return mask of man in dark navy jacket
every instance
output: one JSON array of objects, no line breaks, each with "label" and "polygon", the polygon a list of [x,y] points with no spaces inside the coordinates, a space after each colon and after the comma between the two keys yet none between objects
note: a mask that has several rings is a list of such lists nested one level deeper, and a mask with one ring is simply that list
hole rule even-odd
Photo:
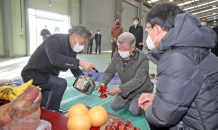
[{"label": "man in dark navy jacket", "polygon": [[97,30],[97,34],[95,34],[96,47],[95,52],[97,55],[97,50],[99,47],[99,54],[101,54],[101,41],[102,35],[100,34],[100,30]]},{"label": "man in dark navy jacket", "polygon": [[33,78],[33,85],[41,86],[42,90],[42,94],[43,98],[41,102],[41,106],[51,110],[58,111],[59,109],[61,100],[65,90],[67,86],[67,81],[64,79],[58,77],[60,71],[67,71],[69,68],[75,77],[82,73],[78,66],[80,66],[87,71],[92,71],[93,68],[97,69],[92,63],[80,60],[76,58],[77,52],[83,51],[84,45],[88,39],[91,35],[90,31],[83,25],[78,25],[73,28],[69,34],[54,34],[49,37],[38,47],[30,58],[27,64],[23,69],[21,73],[24,83]]},{"label": "man in dark navy jacket", "polygon": [[139,25],[139,17],[138,19],[137,17],[133,19],[133,24],[135,25],[133,25],[129,28],[129,32],[133,34],[135,36],[136,40],[136,45],[135,45],[138,49],[142,50],[143,48],[143,43],[142,45],[143,39],[143,27]]}]

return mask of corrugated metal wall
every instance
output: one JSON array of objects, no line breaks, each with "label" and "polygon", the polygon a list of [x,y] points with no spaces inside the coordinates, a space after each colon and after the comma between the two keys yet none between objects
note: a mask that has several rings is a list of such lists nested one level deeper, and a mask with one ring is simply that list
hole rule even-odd
[{"label": "corrugated metal wall", "polygon": [[[88,28],[92,29],[93,30],[93,34],[96,34],[98,29],[100,30],[102,37],[101,50],[103,51],[107,51],[111,50],[111,41],[110,32],[111,28],[114,24],[115,17],[116,1],[117,0],[87,0],[87,14],[86,12],[87,19],[86,23]],[[96,45],[94,40],[93,50],[94,52]]]},{"label": "corrugated metal wall", "polygon": [[[114,25],[115,19],[116,4],[117,0],[87,0],[86,3],[86,25],[88,28],[93,30],[93,34],[96,34],[98,29],[99,29],[102,35],[102,45],[101,50],[103,51],[107,51],[111,50],[111,39],[110,35],[111,27]],[[124,7],[124,11],[122,13],[122,21],[121,25],[123,28],[125,33],[129,31],[129,27],[133,25],[133,19],[134,17],[138,17],[138,7],[125,1],[122,1],[122,7]],[[143,17],[142,23],[141,25],[145,28],[146,26],[145,21],[146,13],[147,12],[143,11],[144,19]],[[91,51],[94,51],[96,46],[94,40],[93,50]],[[147,37],[145,33],[145,35],[145,40]]]}]

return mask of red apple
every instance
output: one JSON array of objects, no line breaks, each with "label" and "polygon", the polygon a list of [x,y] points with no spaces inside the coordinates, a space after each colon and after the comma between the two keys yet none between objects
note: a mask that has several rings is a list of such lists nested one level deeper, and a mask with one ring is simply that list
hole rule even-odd
[{"label": "red apple", "polygon": [[113,126],[113,124],[117,124],[118,126],[118,122],[117,121],[113,121],[112,124]]},{"label": "red apple", "polygon": [[133,126],[129,126],[130,130],[135,130],[135,127]]},{"label": "red apple", "polygon": [[121,121],[120,119],[118,122],[118,125],[122,125],[123,123],[122,119]]},{"label": "red apple", "polygon": [[119,125],[118,130],[125,130],[125,124],[121,124],[123,125]]},{"label": "red apple", "polygon": [[129,126],[125,126],[125,129],[123,130],[130,130],[130,127]]},{"label": "red apple", "polygon": [[111,130],[111,125],[106,125],[105,130]]},{"label": "red apple", "polygon": [[128,126],[132,126],[132,124],[131,120],[127,119],[129,120],[126,120],[126,125]]},{"label": "red apple", "polygon": [[115,124],[114,123],[111,127],[111,130],[117,130],[118,126]]}]

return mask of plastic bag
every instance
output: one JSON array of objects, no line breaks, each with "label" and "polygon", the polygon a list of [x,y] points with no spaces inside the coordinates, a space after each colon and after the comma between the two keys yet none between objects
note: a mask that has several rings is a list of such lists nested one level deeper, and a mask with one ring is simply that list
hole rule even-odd
[{"label": "plastic bag", "polygon": [[51,123],[45,120],[40,120],[38,124],[38,126],[36,130],[51,130],[52,128]]}]

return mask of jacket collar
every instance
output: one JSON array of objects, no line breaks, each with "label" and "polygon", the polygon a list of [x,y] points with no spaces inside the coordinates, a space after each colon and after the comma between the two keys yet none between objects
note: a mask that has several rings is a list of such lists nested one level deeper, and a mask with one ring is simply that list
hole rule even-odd
[{"label": "jacket collar", "polygon": [[[140,51],[136,48],[133,53],[134,53],[134,54],[129,61],[125,68],[123,67],[125,71],[129,66],[130,66],[135,63],[133,62],[136,60],[138,60],[139,52]],[[123,66],[122,59],[122,58],[118,53],[118,57],[115,59],[117,59],[119,64],[122,66]]]},{"label": "jacket collar", "polygon": [[71,45],[70,47],[69,34],[68,34],[66,35],[65,36],[64,40],[64,44],[66,48],[66,49],[71,50],[72,50]]},{"label": "jacket collar", "polygon": [[70,54],[68,53],[72,51],[75,53],[77,53],[73,51],[70,45],[69,34],[68,34],[64,36],[64,43],[66,50],[66,54]]}]

